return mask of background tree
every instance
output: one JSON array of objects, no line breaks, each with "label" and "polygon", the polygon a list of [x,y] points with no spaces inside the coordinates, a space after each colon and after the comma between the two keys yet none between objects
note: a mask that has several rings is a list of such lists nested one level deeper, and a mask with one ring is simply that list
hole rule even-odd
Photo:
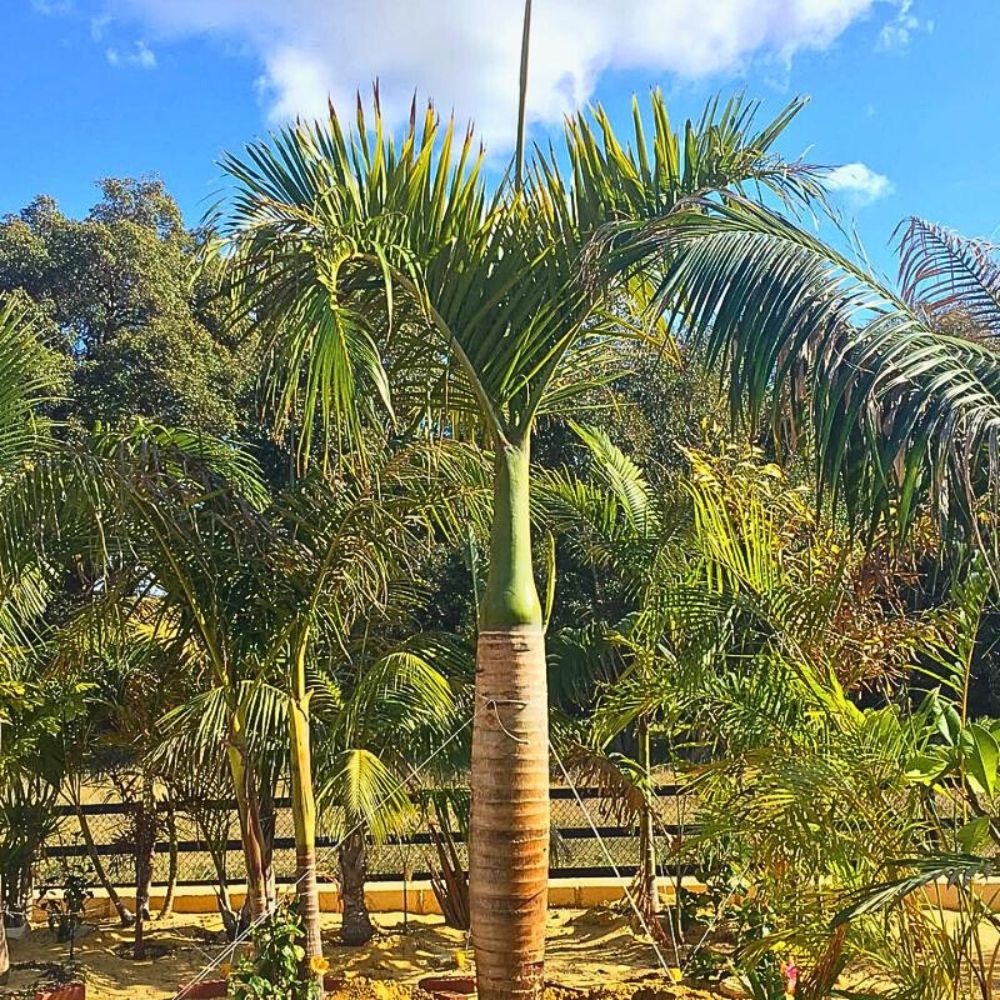
[{"label": "background tree", "polygon": [[112,424],[140,415],[166,424],[187,426],[219,434],[232,434],[248,419],[243,400],[253,371],[253,349],[226,320],[224,308],[213,291],[212,271],[220,266],[210,253],[202,253],[208,236],[185,229],[178,207],[159,180],[107,179],[100,182],[101,199],[82,220],[67,218],[52,199],[40,196],[19,213],[0,219],[0,292],[20,291],[31,300],[48,343],[70,358],[71,387],[59,413],[85,429],[98,420]]}]

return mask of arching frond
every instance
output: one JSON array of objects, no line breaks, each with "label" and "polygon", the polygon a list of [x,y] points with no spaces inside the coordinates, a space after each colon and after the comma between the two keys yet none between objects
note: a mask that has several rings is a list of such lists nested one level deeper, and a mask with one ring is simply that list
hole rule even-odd
[{"label": "arching frond", "polygon": [[[333,817],[341,817],[338,835],[343,835],[358,824],[363,824],[377,842],[383,842],[392,834],[401,830],[415,818],[415,809],[407,793],[407,786],[381,759],[375,752],[362,748],[351,748],[340,753],[336,759],[334,775],[320,788],[318,796],[321,806],[326,807],[325,820],[327,826]],[[340,806],[339,810],[330,811],[329,806]]]},{"label": "arching frond", "polygon": [[628,268],[649,259],[665,269],[658,300],[685,336],[705,342],[711,359],[727,371],[734,413],[747,412],[754,418],[768,412],[776,421],[789,412],[813,430],[820,486],[843,498],[850,516],[871,526],[888,517],[905,529],[921,497],[930,499],[945,521],[975,534],[977,505],[985,490],[997,483],[1000,436],[1000,356],[987,347],[936,332],[903,299],[877,282],[867,271],[783,217],[735,196],[721,203],[705,199],[652,225],[608,231],[605,248],[611,247],[611,269]]},{"label": "arching frond", "polygon": [[599,105],[571,117],[566,126],[566,144],[571,162],[573,213],[586,236],[608,223],[652,220],[671,212],[682,199],[724,189],[748,194],[757,189],[765,190],[792,205],[804,207],[823,197],[820,171],[804,163],[789,163],[773,153],[774,144],[809,101],[795,97],[772,119],[758,126],[760,103],[738,94],[723,102],[717,97],[707,103],[699,120],[687,120],[682,128],[673,127],[662,91],[655,89],[650,93],[651,132],[635,96],[632,102],[632,134],[625,143],[617,137],[607,112]]}]

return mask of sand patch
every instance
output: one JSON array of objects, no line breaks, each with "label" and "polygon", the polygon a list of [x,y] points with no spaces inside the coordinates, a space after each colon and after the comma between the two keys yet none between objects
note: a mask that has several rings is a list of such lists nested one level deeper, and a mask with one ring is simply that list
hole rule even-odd
[{"label": "sand patch", "polygon": [[[555,985],[545,1000],[660,1000],[712,998],[714,994],[675,986],[666,980],[650,942],[637,938],[624,918],[578,910],[554,910],[549,914],[547,977]],[[471,954],[465,933],[447,927],[439,916],[410,916],[405,930],[402,913],[374,914],[377,935],[366,947],[348,948],[338,943],[339,915],[323,916],[324,943],[331,974],[346,976],[350,980],[334,1000],[421,1000],[415,983],[427,975],[471,973]],[[121,956],[132,934],[110,922],[101,923],[77,942],[77,961],[88,985],[88,1000],[172,1000],[181,985],[191,980],[226,946],[219,917],[181,914],[147,924],[147,941],[166,950],[161,957],[138,962]],[[67,945],[57,943],[49,931],[37,928],[23,939],[9,942],[12,962],[64,963],[68,956]]]}]

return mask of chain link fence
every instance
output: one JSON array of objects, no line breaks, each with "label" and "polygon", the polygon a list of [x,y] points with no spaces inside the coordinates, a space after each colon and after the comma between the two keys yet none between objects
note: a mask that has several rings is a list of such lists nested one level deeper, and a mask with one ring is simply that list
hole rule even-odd
[{"label": "chain link fence", "polygon": [[[156,842],[153,883],[164,886],[169,880],[173,854],[178,885],[216,882],[221,869],[229,883],[239,884],[245,877],[238,816],[233,802],[218,801],[193,804],[158,803],[156,807]],[[552,815],[551,869],[554,876],[611,874],[616,867],[622,874],[634,872],[639,848],[636,829],[620,824],[614,804],[595,789],[551,788]],[[91,853],[96,853],[111,882],[124,887],[135,883],[136,807],[114,801],[83,805],[78,812],[71,807],[59,807],[55,833],[46,842],[37,877],[43,881],[55,877],[66,864],[85,862]],[[405,834],[370,847],[368,864],[371,881],[402,879],[405,871],[413,878],[426,877],[437,856],[426,817]],[[668,871],[670,847],[691,823],[691,803],[675,785],[659,785],[656,803],[658,841]],[[294,828],[288,800],[278,798],[270,815],[273,826],[273,867],[279,881],[292,881],[295,869]],[[335,809],[326,813],[318,835],[317,852],[321,880],[336,880],[338,831],[344,829]],[[464,837],[459,831],[454,836],[463,865],[468,860]],[[452,814],[455,831],[461,826]]]}]

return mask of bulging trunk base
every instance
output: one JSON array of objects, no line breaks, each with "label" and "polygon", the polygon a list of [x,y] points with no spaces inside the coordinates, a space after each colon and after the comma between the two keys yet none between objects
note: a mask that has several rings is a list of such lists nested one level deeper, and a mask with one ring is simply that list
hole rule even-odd
[{"label": "bulging trunk base", "polygon": [[470,866],[470,902],[473,945],[476,957],[478,993],[481,1000],[537,1000],[543,989],[550,832],[548,714],[543,630],[534,624],[481,630],[478,641],[476,676],[476,718],[473,731]]}]

